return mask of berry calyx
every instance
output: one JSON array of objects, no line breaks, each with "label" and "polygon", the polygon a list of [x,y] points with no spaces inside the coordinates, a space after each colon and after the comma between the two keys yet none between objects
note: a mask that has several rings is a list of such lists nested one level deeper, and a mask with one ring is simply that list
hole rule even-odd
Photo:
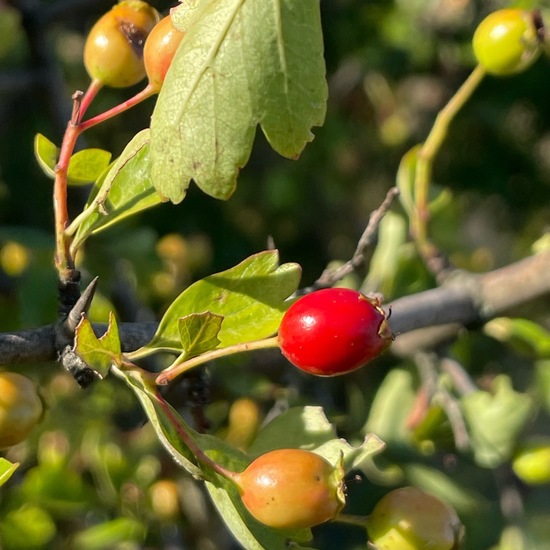
[{"label": "berry calyx", "polygon": [[474,53],[479,63],[487,73],[499,76],[516,74],[523,71],[533,64],[542,50],[541,29],[537,27],[537,18],[533,12],[519,9],[502,9],[489,14],[478,26],[473,37],[473,45]]},{"label": "berry calyx", "polygon": [[380,550],[457,550],[460,546],[463,534],[463,527],[454,509],[436,497],[425,492],[415,487],[405,487],[387,493],[376,505],[367,520],[367,529],[370,541]]},{"label": "berry calyx", "polygon": [[314,452],[298,449],[280,449],[263,454],[252,462],[243,472],[235,474],[232,478],[238,485],[244,505],[255,519],[270,527],[284,529],[309,528],[335,518],[345,505],[344,484],[344,471],[341,463],[334,466],[324,458]]},{"label": "berry calyx", "polygon": [[341,288],[329,288],[310,293],[297,300],[284,315],[279,329],[278,340],[283,355],[293,364],[305,372],[321,376],[332,376],[350,372],[360,367],[379,355],[389,346],[393,339],[393,335],[387,321],[387,317],[378,300],[369,298],[357,291]]},{"label": "berry calyx", "polygon": [[2,372],[0,376],[0,448],[6,448],[17,444],[27,438],[34,427],[41,420],[43,413],[43,404],[34,382],[25,376],[11,372]]},{"label": "berry calyx", "polygon": [[172,24],[171,16],[167,15],[153,29],[147,37],[144,48],[143,55],[146,73],[150,84],[156,91],[160,91],[166,75],[176,51],[183,38],[185,33],[178,30]]},{"label": "berry calyx", "polygon": [[160,19],[160,15],[155,9],[145,2],[140,0],[123,0],[116,5],[99,19],[92,28],[86,40],[84,50],[84,64],[90,77],[104,85],[117,88],[132,86],[144,78],[146,74],[143,58],[143,51],[145,42],[148,35]]}]

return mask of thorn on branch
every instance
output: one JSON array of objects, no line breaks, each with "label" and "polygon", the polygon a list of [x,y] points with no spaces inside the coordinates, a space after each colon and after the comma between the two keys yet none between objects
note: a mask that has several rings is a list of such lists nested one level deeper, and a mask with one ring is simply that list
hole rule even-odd
[{"label": "thorn on branch", "polygon": [[56,328],[56,348],[58,352],[58,358],[66,371],[70,372],[80,386],[84,388],[90,385],[97,376],[94,370],[89,367],[75,352],[73,343],[76,329],[82,318],[87,312],[91,304],[97,287],[98,277],[95,277],[82,293],[81,296],[78,283],[73,283],[69,286],[65,286],[64,290],[68,292],[66,303],[68,303],[76,297],[75,293],[77,288],[79,294],[74,304],[67,314],[61,318]]}]

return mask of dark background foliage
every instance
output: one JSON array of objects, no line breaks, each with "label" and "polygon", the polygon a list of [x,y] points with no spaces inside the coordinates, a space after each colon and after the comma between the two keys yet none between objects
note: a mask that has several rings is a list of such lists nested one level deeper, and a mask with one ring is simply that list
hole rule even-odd
[{"label": "dark background foliage", "polygon": [[[462,0],[322,0],[321,4],[330,95],[326,122],[297,163],[278,157],[258,134],[250,163],[242,172],[237,190],[229,202],[218,202],[193,188],[181,206],[162,205],[90,239],[80,263],[85,279],[100,275],[99,294],[91,312],[94,320],[104,321],[110,308],[124,321],[153,320],[185,286],[204,275],[229,267],[274,242],[284,260],[302,264],[304,286],[313,282],[328,263],[348,260],[369,216],[392,186],[401,155],[425,138],[438,112],[475,65],[469,43],[476,25],[486,13],[509,3]],[[132,397],[113,380],[82,391],[58,366],[49,364],[18,366],[40,382],[49,413],[29,442],[9,452],[23,467],[0,495],[0,539],[7,550],[39,548],[231,548],[233,543],[198,486],[178,472],[159,446]],[[80,58],[86,32],[112,1],[15,1],[0,3],[0,330],[16,330],[52,322],[56,315],[56,284],[52,261],[53,237],[51,185],[33,159],[33,138],[38,131],[59,144],[69,115],[72,92],[89,84]],[[500,267],[531,253],[531,245],[547,231],[550,214],[550,98],[549,60],[543,57],[527,73],[508,79],[487,78],[454,123],[434,168],[435,187],[452,191],[433,224],[432,236],[458,267],[480,272]],[[290,404],[322,404],[344,436],[354,439],[364,425],[380,382],[397,361],[387,356],[374,372],[361,372],[344,379],[311,381],[293,372],[277,354],[265,353],[212,366],[206,391],[203,376],[185,380],[172,389],[171,398],[188,417],[207,418],[213,433],[225,430],[229,405],[240,397],[253,396],[265,415]],[[440,466],[443,459],[458,462],[453,474],[462,501],[483,495],[483,508],[465,517],[469,532],[466,548],[478,550],[496,545],[509,519],[501,488],[508,487],[509,470],[488,471],[453,455],[431,457],[397,446],[390,448],[389,464]],[[533,387],[532,358],[512,350],[477,332],[459,342],[455,351],[481,385],[497,373],[510,373],[519,390]],[[79,146],[97,146],[118,154],[136,132],[147,126],[153,100],[87,133]],[[409,248],[398,278],[389,288],[388,300],[432,286],[431,278]],[[365,548],[363,531],[329,525],[316,531],[316,544],[327,549],[344,540],[347,548]],[[350,510],[365,513],[387,489],[385,484],[364,480],[349,485]],[[536,532],[550,518],[548,492],[524,488],[527,524]],[[165,511],[153,497],[159,479],[180,496],[175,510]],[[516,311],[550,327],[549,298]],[[131,95],[129,90],[102,93],[93,109],[99,112]],[[70,191],[71,211],[76,214],[87,198],[82,188]],[[542,413],[532,432],[548,434],[547,413]],[[154,7],[167,12],[171,2],[153,2]],[[358,274],[349,284],[360,285],[366,272]],[[399,365],[416,378],[412,365]]]}]

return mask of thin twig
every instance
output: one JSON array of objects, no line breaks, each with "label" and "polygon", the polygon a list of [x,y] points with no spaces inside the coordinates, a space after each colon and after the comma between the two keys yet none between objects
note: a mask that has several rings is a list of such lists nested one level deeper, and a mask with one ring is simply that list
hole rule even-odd
[{"label": "thin twig", "polygon": [[342,265],[335,268],[326,268],[318,279],[310,286],[298,291],[297,294],[302,295],[323,288],[331,287],[336,283],[359,268],[365,263],[366,251],[373,243],[376,237],[380,222],[391,206],[394,200],[399,194],[399,189],[393,186],[387,193],[385,198],[381,205],[371,213],[366,227],[358,242],[356,249],[351,259]]}]

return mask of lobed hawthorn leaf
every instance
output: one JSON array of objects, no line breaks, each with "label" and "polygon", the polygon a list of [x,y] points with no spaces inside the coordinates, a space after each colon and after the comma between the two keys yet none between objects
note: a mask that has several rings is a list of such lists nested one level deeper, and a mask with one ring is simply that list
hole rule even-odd
[{"label": "lobed hawthorn leaf", "polygon": [[[67,183],[70,185],[87,185],[92,183],[97,180],[109,165],[111,158],[111,153],[102,149],[94,148],[89,148],[77,152],[73,154],[70,160],[67,173]],[[34,148],[35,156],[44,173],[49,177],[55,179],[55,169],[60,151],[58,147],[39,132],[35,137],[34,144]]]},{"label": "lobed hawthorn leaf", "polygon": [[526,394],[517,392],[513,389],[510,378],[505,375],[498,375],[492,383],[492,393],[480,390],[473,392],[462,397],[460,402],[469,432],[472,450],[476,461],[480,466],[488,468],[495,468],[509,459],[516,444],[517,437],[521,433],[532,414],[534,404],[532,397]]},{"label": "lobed hawthorn leaf", "polygon": [[303,407],[292,407],[270,421],[259,433],[248,449],[249,454],[255,457],[272,450],[283,448],[300,448],[315,451],[333,464],[337,463],[342,455],[346,472],[359,468],[363,462],[370,459],[384,449],[385,445],[375,434],[367,434],[361,444],[356,447],[351,446],[346,440],[338,438],[335,428],[326,417],[322,407],[314,406],[305,406]]},{"label": "lobed hawthorn leaf", "polygon": [[112,165],[108,172],[96,181],[84,211],[74,239],[75,247],[79,246],[90,234],[98,232],[129,216],[156,205],[162,202],[160,197],[152,185],[150,175],[149,132],[147,128],[135,135]]},{"label": "lobed hawthorn leaf", "polygon": [[175,26],[186,32],[168,72],[154,110],[151,125],[151,152],[153,184],[160,194],[175,203],[182,201],[192,179],[206,193],[216,198],[227,199],[234,192],[239,171],[248,161],[258,123],[274,151],[288,158],[297,158],[313,137],[311,127],[323,125],[326,110],[327,92],[319,0],[200,0],[173,10],[172,17]]},{"label": "lobed hawthorn leaf", "polygon": [[[220,347],[256,340],[272,335],[277,331],[281,318],[288,307],[287,298],[297,289],[301,272],[300,266],[293,263],[278,265],[278,252],[272,250],[255,254],[234,267],[222,272],[214,274],[194,283],[180,294],[166,311],[151,342],[131,355],[135,358],[143,356],[158,350],[180,353],[184,351],[180,330],[179,319],[194,314],[207,312],[224,318],[217,336]],[[206,331],[206,340],[195,338],[193,346],[206,352],[216,342],[211,336],[211,332]]]},{"label": "lobed hawthorn leaf", "polygon": [[[243,547],[252,550],[288,550],[288,541],[292,540],[300,542],[312,539],[310,529],[292,530],[281,530],[269,528],[252,518],[244,506],[238,491],[233,483],[199,463],[192,452],[184,443],[181,434],[183,430],[209,457],[230,470],[242,472],[252,460],[240,451],[217,437],[199,433],[190,428],[177,412],[161,396],[153,382],[144,377],[143,372],[138,370],[124,370],[114,367],[113,372],[117,377],[123,379],[139,400],[161,443],[177,464],[196,478],[204,480],[215,505],[229,528]],[[293,544],[292,548],[301,549],[297,544]]]},{"label": "lobed hawthorn leaf", "polygon": [[87,318],[83,317],[75,332],[75,350],[78,356],[103,379],[108,374],[112,365],[120,364],[122,359],[121,345],[119,335],[118,326],[113,314],[110,312],[108,327],[104,335],[98,339],[93,330],[91,323]]}]

